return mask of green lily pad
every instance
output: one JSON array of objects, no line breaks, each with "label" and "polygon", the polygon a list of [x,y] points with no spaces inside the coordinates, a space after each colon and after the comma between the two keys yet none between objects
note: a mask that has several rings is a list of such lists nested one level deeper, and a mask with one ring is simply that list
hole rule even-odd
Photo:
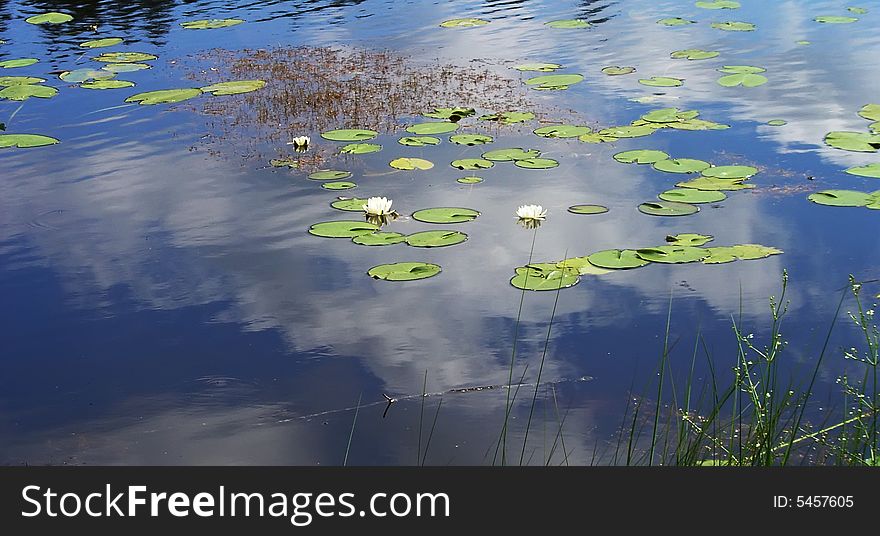
[{"label": "green lily pad", "polygon": [[234,26],[246,22],[241,19],[230,18],[226,19],[205,19],[181,22],[180,26],[186,29],[194,29],[198,30],[209,29],[216,29]]},{"label": "green lily pad", "polygon": [[730,128],[730,126],[706,120],[696,118],[685,121],[681,121],[663,124],[664,127],[682,130],[698,131],[707,130],[722,130]]},{"label": "green lily pad", "polygon": [[665,191],[658,195],[658,198],[664,201],[692,204],[711,203],[719,202],[725,200],[727,196],[723,192],[711,190],[706,191],[690,188],[676,188]]},{"label": "green lily pad", "polygon": [[859,7],[847,7],[847,10],[852,13],[857,14],[864,14],[868,13],[868,9]]},{"label": "green lily pad", "polygon": [[402,262],[398,263],[377,265],[368,271],[368,275],[374,278],[389,281],[410,281],[424,279],[432,277],[441,272],[441,267],[435,264],[420,262]]},{"label": "green lily pad", "polygon": [[678,17],[671,17],[669,18],[664,18],[657,21],[657,23],[662,25],[669,26],[683,26],[696,23],[696,21],[689,20]]},{"label": "green lily pad", "polygon": [[665,239],[668,244],[675,246],[681,246],[698,247],[706,244],[714,239],[714,237],[710,235],[705,235],[694,233],[680,233],[682,234],[668,235]]},{"label": "green lily pad", "polygon": [[283,159],[273,159],[268,163],[273,167],[280,167],[299,168],[299,160]]},{"label": "green lily pad", "polygon": [[732,74],[718,78],[717,83],[724,87],[734,87],[738,86],[749,87],[756,87],[765,84],[768,80],[765,76],[758,74]]},{"label": "green lily pad", "polygon": [[386,246],[405,242],[406,238],[405,235],[394,232],[380,231],[372,233],[359,235],[352,238],[352,242],[359,245],[370,246]]},{"label": "green lily pad", "polygon": [[601,71],[604,74],[611,76],[617,76],[630,74],[636,72],[636,68],[631,66],[618,66],[607,66],[602,68]]},{"label": "green lily pad", "polygon": [[331,182],[322,183],[321,186],[324,189],[335,191],[353,189],[358,185],[356,183],[348,181],[335,181]]},{"label": "green lily pad", "polygon": [[142,105],[151,105],[181,102],[198,96],[202,94],[201,90],[197,88],[186,88],[182,89],[177,89],[161,90],[135,94],[125,99],[125,102],[137,102]]},{"label": "green lily pad", "polygon": [[875,134],[880,134],[880,121],[877,121],[869,125],[869,129]]},{"label": "green lily pad", "polygon": [[503,124],[510,124],[529,121],[534,119],[535,117],[534,113],[530,112],[523,112],[510,111],[506,112],[501,112],[493,114],[487,114],[480,117],[479,120],[492,121],[497,121]]},{"label": "green lily pad", "polygon": [[46,80],[41,78],[25,76],[0,76],[0,87],[6,87],[18,85],[22,85],[37,84],[45,82]]},{"label": "green lily pad", "polygon": [[88,48],[100,48],[114,46],[121,44],[125,41],[121,38],[117,37],[111,38],[105,38],[93,40],[90,40],[80,43],[79,47]]},{"label": "green lily pad", "polygon": [[586,143],[596,143],[613,142],[618,140],[618,138],[614,136],[604,134],[596,133],[588,133],[578,137],[579,140]]},{"label": "green lily pad", "polygon": [[652,201],[643,203],[638,206],[638,210],[643,213],[654,216],[687,216],[700,211],[699,207],[687,203],[664,201]]},{"label": "green lily pad", "polygon": [[653,87],[677,87],[683,85],[683,79],[671,77],[659,77],[655,76],[647,79],[640,79],[638,80],[640,84]]},{"label": "green lily pad", "polygon": [[586,126],[566,125],[556,125],[554,126],[541,127],[533,131],[536,135],[546,138],[568,138],[577,137],[592,132],[591,128]]},{"label": "green lily pad", "polygon": [[348,171],[338,170],[319,170],[308,175],[308,178],[312,180],[339,180],[346,179],[352,176],[352,173]]},{"label": "green lily pad", "polygon": [[382,145],[369,143],[352,143],[344,146],[339,149],[339,154],[369,154],[381,151],[382,149]]},{"label": "green lily pad", "polygon": [[521,290],[544,291],[554,291],[573,286],[579,282],[579,278],[576,272],[572,269],[555,267],[555,264],[547,263],[537,263],[523,267],[519,267],[515,270],[516,274],[510,281],[511,285]]},{"label": "green lily pad", "polygon": [[645,114],[640,118],[643,120],[652,123],[669,123],[687,121],[696,118],[699,114],[699,112],[695,110],[687,110],[683,111],[673,107],[654,110]]},{"label": "green lily pad", "polygon": [[401,170],[428,170],[434,167],[434,164],[430,161],[419,158],[398,158],[392,161],[388,164],[393,168]]},{"label": "green lily pad", "polygon": [[101,67],[102,70],[114,73],[132,72],[149,69],[152,67],[148,64],[140,63],[112,63]]},{"label": "green lily pad", "polygon": [[201,88],[202,92],[209,93],[215,96],[220,96],[241,94],[259,90],[266,86],[266,82],[262,80],[240,80],[238,81],[231,81],[214,84]]},{"label": "green lily pad", "polygon": [[677,187],[705,191],[736,191],[755,188],[755,185],[743,183],[743,179],[722,179],[700,176],[700,177],[687,181],[680,182],[676,184]]},{"label": "green lily pad", "polygon": [[79,85],[82,88],[98,90],[118,89],[136,86],[133,82],[121,80],[98,80],[96,81],[85,82]]},{"label": "green lily pad", "polygon": [[25,18],[25,22],[36,25],[45,24],[59,24],[71,21],[74,17],[65,13],[53,12],[49,12]]},{"label": "green lily pad", "polygon": [[504,149],[499,149],[486,152],[481,155],[483,159],[496,162],[502,162],[538,158],[542,152],[534,149],[527,150],[520,148],[506,148]]},{"label": "green lily pad", "polygon": [[737,9],[741,7],[741,5],[739,2],[731,0],[716,0],[712,1],[697,1],[694,6],[705,9]]},{"label": "green lily pad", "polygon": [[16,68],[29,66],[38,63],[39,60],[32,58],[22,58],[20,59],[16,59],[0,61],[0,68]]},{"label": "green lily pad", "polygon": [[553,63],[526,63],[512,67],[515,69],[521,71],[549,72],[554,71],[562,67],[562,65]]},{"label": "green lily pad", "polygon": [[420,210],[412,214],[412,218],[420,222],[441,224],[450,223],[461,223],[471,221],[477,218],[481,214],[473,209],[453,207],[440,207]]},{"label": "green lily pad", "polygon": [[873,121],[880,121],[880,104],[867,104],[862,107],[858,113],[863,118]]},{"label": "green lily pad", "polygon": [[711,164],[705,161],[694,159],[683,158],[679,159],[670,159],[657,161],[653,164],[653,168],[659,171],[674,173],[698,173],[709,168]]},{"label": "green lily pad", "polygon": [[455,108],[436,108],[431,112],[423,113],[422,116],[430,118],[448,120],[455,122],[461,119],[475,115],[476,111],[472,108],[467,108],[457,107]]},{"label": "green lily pad", "polygon": [[795,42],[795,44],[800,45],[810,45],[811,43],[810,41],[806,40],[799,40]]},{"label": "green lily pad", "polygon": [[330,141],[349,142],[360,142],[370,140],[374,138],[379,134],[376,131],[367,129],[337,129],[321,133],[321,137]]},{"label": "green lily pad", "polygon": [[779,119],[773,119],[775,120],[771,120],[766,123],[769,126],[783,126],[787,124],[787,121]]},{"label": "green lily pad", "polygon": [[722,30],[727,31],[754,31],[756,28],[755,24],[747,22],[728,21],[726,22],[717,22],[710,25],[713,28]]},{"label": "green lily pad", "polygon": [[463,184],[477,184],[483,182],[483,178],[472,176],[468,176],[470,177],[463,177],[456,180],[456,182]]},{"label": "green lily pad", "polygon": [[481,26],[489,24],[490,22],[482,19],[474,18],[460,18],[456,19],[453,19],[442,22],[439,26],[446,28],[451,28],[474,27]]},{"label": "green lily pad", "polygon": [[0,148],[8,148],[12,147],[23,148],[32,148],[58,144],[59,140],[48,136],[32,134],[0,134]]},{"label": "green lily pad", "polygon": [[714,166],[702,171],[702,175],[706,177],[725,179],[746,179],[758,173],[758,169],[752,166],[730,165],[726,165],[724,166]]},{"label": "green lily pad", "polygon": [[709,256],[709,252],[702,248],[690,246],[667,245],[648,248],[644,248],[636,250],[636,254],[644,260],[656,263],[674,264],[696,262],[700,261]]},{"label": "green lily pad", "polygon": [[670,54],[671,59],[685,59],[694,61],[697,60],[711,59],[720,55],[720,53],[716,51],[708,51],[700,49],[685,49],[683,50],[675,51]]},{"label": "green lily pad", "polygon": [[552,21],[545,23],[546,26],[557,29],[574,29],[587,28],[593,25],[585,20],[581,19],[564,19],[562,20],[558,20]]},{"label": "green lily pad", "polygon": [[401,137],[398,141],[399,144],[407,146],[417,147],[421,147],[437,145],[442,142],[439,138],[428,136],[410,136],[408,137]]},{"label": "green lily pad", "polygon": [[653,134],[656,129],[646,126],[620,126],[618,127],[611,127],[599,131],[600,135],[608,136],[616,138],[632,138],[646,136]]},{"label": "green lily pad", "polygon": [[156,60],[157,56],[148,53],[134,52],[106,52],[92,59],[100,62],[107,63],[138,63],[146,61]]},{"label": "green lily pad", "polygon": [[444,121],[442,122],[432,122],[416,124],[410,126],[406,128],[406,131],[418,135],[425,135],[442,134],[452,132],[458,129],[459,125],[456,123]]},{"label": "green lily pad", "polygon": [[584,79],[583,75],[577,74],[554,74],[552,75],[542,75],[527,79],[525,83],[531,86],[536,86],[536,89],[566,89],[570,86],[580,82]]},{"label": "green lily pad", "polygon": [[367,198],[356,198],[358,197],[351,198],[343,197],[334,201],[329,205],[334,209],[351,212],[364,212],[363,205],[367,204],[368,200]]},{"label": "green lily pad", "polygon": [[852,23],[858,21],[858,18],[854,17],[844,16],[816,16],[813,20],[820,23],[835,24],[843,24]]},{"label": "green lily pad", "polygon": [[481,145],[494,142],[493,136],[484,135],[462,134],[450,136],[449,140],[453,143],[457,144],[470,146]]},{"label": "green lily pad", "polygon": [[70,71],[64,71],[59,76],[60,79],[66,82],[73,83],[80,83],[92,81],[107,80],[114,78],[117,74],[107,71],[84,68]]},{"label": "green lily pad", "polygon": [[610,210],[606,207],[601,205],[589,204],[583,204],[579,205],[573,205],[568,208],[568,212],[575,214],[586,215],[592,215],[605,213]]},{"label": "green lily pad", "polygon": [[460,231],[424,231],[408,235],[405,239],[407,244],[414,247],[443,247],[458,244],[467,240],[468,236]]},{"label": "green lily pad", "polygon": [[864,177],[875,178],[880,178],[880,163],[873,163],[864,166],[854,167],[845,170],[845,172],[850,174]]},{"label": "green lily pad", "polygon": [[461,170],[470,170],[487,169],[493,167],[494,163],[487,160],[475,158],[469,158],[467,159],[461,159],[451,162],[451,166]]},{"label": "green lily pad", "polygon": [[369,234],[379,230],[379,226],[368,222],[349,220],[343,220],[341,221],[332,221],[313,224],[308,231],[312,235],[329,238],[352,238],[360,235]]},{"label": "green lily pad", "polygon": [[23,84],[10,86],[0,90],[0,100],[5,99],[17,101],[24,101],[31,97],[44,98],[51,98],[57,94],[58,90],[52,87],[35,84]]},{"label": "green lily pad", "polygon": [[530,169],[549,169],[557,167],[560,163],[556,160],[544,158],[528,158],[530,159],[515,160],[514,165],[521,168]]},{"label": "green lily pad", "polygon": [[663,151],[655,150],[631,150],[618,153],[612,156],[618,162],[629,164],[631,163],[642,164],[653,164],[660,161],[669,159],[669,155]]},{"label": "green lily pad", "polygon": [[593,265],[602,268],[614,270],[625,269],[631,269],[645,266],[650,263],[641,258],[637,255],[635,250],[629,250],[611,249],[593,253],[587,257],[589,262]]},{"label": "green lily pad", "polygon": [[840,207],[863,207],[875,201],[874,197],[871,193],[849,190],[825,190],[808,195],[808,199],[813,202],[822,205]]},{"label": "green lily pad", "polygon": [[880,135],[860,132],[836,131],[832,131],[825,136],[824,141],[829,146],[839,149],[857,152],[877,152],[880,147]]},{"label": "green lily pad", "polygon": [[757,244],[743,244],[734,246],[726,246],[705,248],[710,255],[701,261],[705,264],[718,264],[731,262],[737,260],[753,260],[765,258],[773,255],[782,254],[783,250]]},{"label": "green lily pad", "polygon": [[568,258],[558,262],[555,265],[556,268],[573,270],[577,271],[577,275],[601,275],[611,273],[611,270],[598,267],[589,262],[588,256],[578,257]]}]

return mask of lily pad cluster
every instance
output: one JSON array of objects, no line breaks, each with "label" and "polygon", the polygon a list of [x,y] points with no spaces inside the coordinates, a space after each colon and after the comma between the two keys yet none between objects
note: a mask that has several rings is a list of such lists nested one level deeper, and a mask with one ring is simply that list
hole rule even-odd
[{"label": "lily pad cluster", "polygon": [[680,130],[724,130],[730,126],[699,118],[699,112],[695,110],[680,110],[676,108],[663,108],[646,113],[637,120],[633,121],[630,125],[610,127],[594,132],[585,133],[579,136],[580,141],[591,143],[613,142],[623,138],[632,138],[648,136],[660,129],[669,128]]},{"label": "lily pad cluster", "polygon": [[43,98],[50,98],[54,96],[58,93],[57,89],[53,87],[42,85],[46,80],[41,78],[25,76],[0,76],[0,100],[9,99],[7,100],[23,101],[32,97]]},{"label": "lily pad cluster", "polygon": [[868,126],[869,132],[837,131],[833,131],[826,134],[824,141],[827,145],[839,149],[856,152],[877,152],[880,147],[880,104],[875,104],[871,103],[862,107],[858,113],[862,117],[873,122]]},{"label": "lily pad cluster", "polygon": [[756,87],[765,84],[768,80],[765,76],[761,75],[766,69],[759,67],[743,65],[734,65],[732,66],[724,66],[716,70],[727,75],[716,80],[718,84],[725,87],[734,87],[738,86],[747,87]]},{"label": "lily pad cluster", "polygon": [[214,84],[201,88],[182,88],[161,90],[139,93],[126,98],[124,102],[137,103],[143,105],[151,105],[175,103],[191,99],[204,94],[209,94],[215,96],[233,95],[251,92],[265,87],[265,81],[259,80],[240,80]]},{"label": "lily pad cluster", "polygon": [[865,192],[850,190],[824,190],[812,194],[808,196],[809,200],[817,204],[836,207],[862,207],[875,210],[880,210],[880,190],[872,192]]}]

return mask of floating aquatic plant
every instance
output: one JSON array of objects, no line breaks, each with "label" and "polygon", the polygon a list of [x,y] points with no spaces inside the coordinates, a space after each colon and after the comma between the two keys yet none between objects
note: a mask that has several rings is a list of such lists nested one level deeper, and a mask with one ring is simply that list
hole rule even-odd
[{"label": "floating aquatic plant", "polygon": [[25,22],[36,25],[47,24],[59,24],[71,21],[75,18],[69,14],[57,12],[48,12],[41,14],[32,16],[25,19]]},{"label": "floating aquatic plant", "polygon": [[455,207],[439,207],[420,210],[413,213],[412,218],[418,221],[426,223],[442,224],[449,223],[462,223],[474,220],[481,214],[477,211],[472,209]]},{"label": "floating aquatic plant", "polygon": [[581,19],[565,19],[559,20],[552,21],[545,23],[545,25],[552,28],[561,29],[575,29],[588,28],[592,26],[588,21]]},{"label": "floating aquatic plant", "polygon": [[482,26],[489,24],[489,21],[476,18],[459,18],[445,21],[440,24],[441,27],[448,28],[464,28]]},{"label": "floating aquatic plant", "polygon": [[441,272],[441,267],[435,264],[422,262],[402,262],[398,263],[377,265],[368,271],[368,275],[373,278],[389,281],[410,281],[424,279],[435,276]]},{"label": "floating aquatic plant", "polygon": [[725,22],[719,22],[711,23],[710,27],[717,29],[728,31],[753,31],[756,29],[756,25],[752,23],[746,22],[730,21]]},{"label": "floating aquatic plant", "polygon": [[574,205],[567,208],[568,212],[575,214],[584,215],[592,215],[605,213],[610,210],[606,207],[601,205],[589,204],[582,204],[578,205]]},{"label": "floating aquatic plant", "polygon": [[700,49],[685,49],[683,50],[675,51],[670,54],[671,59],[701,60],[714,58],[720,55],[720,53],[716,51],[708,51]]},{"label": "floating aquatic plant", "polygon": [[321,135],[322,138],[332,141],[351,142],[356,142],[370,140],[374,138],[379,134],[376,131],[367,129],[337,129],[324,132]]},{"label": "floating aquatic plant", "polygon": [[35,84],[21,84],[6,87],[0,91],[0,100],[5,99],[17,101],[23,101],[32,97],[43,98],[51,98],[57,94],[58,90],[52,87]]},{"label": "floating aquatic plant", "polygon": [[106,52],[92,59],[100,62],[117,64],[118,63],[140,63],[140,62],[156,60],[157,56],[148,53],[134,52]]},{"label": "floating aquatic plant", "polygon": [[390,166],[396,169],[403,170],[428,170],[434,167],[433,163],[427,160],[419,158],[399,158],[390,162]]},{"label": "floating aquatic plant", "polygon": [[262,80],[240,80],[236,81],[221,82],[200,88],[205,93],[209,93],[215,96],[233,95],[247,93],[261,89],[266,86],[266,82]]},{"label": "floating aquatic plant", "polygon": [[0,134],[0,148],[9,148],[13,147],[22,148],[30,148],[41,147],[61,143],[58,139],[44,135],[30,134]]},{"label": "floating aquatic plant", "polygon": [[602,68],[601,71],[603,73],[610,76],[617,76],[629,74],[636,72],[636,68],[631,66],[607,66]]},{"label": "floating aquatic plant", "polygon": [[450,136],[449,140],[453,143],[457,144],[470,146],[481,145],[494,142],[493,136],[484,135],[462,134],[458,134],[456,135]]},{"label": "floating aquatic plant", "polygon": [[381,151],[383,145],[370,143],[354,143],[343,146],[339,150],[339,154],[369,154]]},{"label": "floating aquatic plant", "polygon": [[100,39],[90,40],[80,43],[79,47],[88,48],[100,48],[114,46],[121,44],[125,41],[121,38],[117,37],[111,38],[104,38]]},{"label": "floating aquatic plant", "polygon": [[591,128],[586,126],[568,125],[555,125],[538,128],[532,132],[540,137],[549,138],[571,138],[580,136],[592,132]]},{"label": "floating aquatic plant", "polygon": [[125,99],[125,102],[136,102],[142,105],[154,105],[181,102],[201,95],[202,91],[197,88],[184,88],[182,89],[175,89],[161,90],[135,94]]},{"label": "floating aquatic plant", "polygon": [[0,68],[13,68],[26,67],[38,63],[39,60],[34,58],[19,58],[21,59],[16,59],[0,61]]},{"label": "floating aquatic plant", "polygon": [[385,197],[370,197],[362,206],[362,210],[369,216],[386,216],[394,213],[394,210],[392,209],[393,201]]},{"label": "floating aquatic plant", "polygon": [[245,21],[241,19],[231,18],[225,19],[205,19],[181,22],[180,26],[186,29],[216,29],[229,27],[244,23]]},{"label": "floating aquatic plant", "polygon": [[538,63],[527,63],[514,66],[513,68],[520,71],[552,72],[563,67],[561,64],[551,63]]},{"label": "floating aquatic plant", "polygon": [[679,78],[671,77],[654,76],[646,79],[639,79],[638,81],[640,84],[652,87],[677,87],[683,85],[683,79]]},{"label": "floating aquatic plant", "polygon": [[642,202],[638,207],[638,210],[645,214],[656,216],[687,216],[699,212],[699,207],[686,203],[674,201],[661,201]]},{"label": "floating aquatic plant", "polygon": [[669,26],[683,26],[693,24],[697,22],[679,17],[671,17],[669,18],[664,18],[657,21],[657,23],[662,25]]},{"label": "floating aquatic plant", "polygon": [[419,232],[406,236],[405,240],[408,245],[415,247],[421,247],[428,248],[452,246],[463,242],[468,239],[468,235],[459,231],[440,231],[427,231]]},{"label": "floating aquatic plant", "polygon": [[134,82],[122,80],[94,80],[96,81],[82,82],[79,87],[87,89],[100,90],[119,89],[131,87],[135,86]]}]

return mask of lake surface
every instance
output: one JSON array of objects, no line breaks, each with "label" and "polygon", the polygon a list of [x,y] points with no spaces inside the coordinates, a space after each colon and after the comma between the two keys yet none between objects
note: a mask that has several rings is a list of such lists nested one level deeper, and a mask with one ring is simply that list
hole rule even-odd
[{"label": "lake surface", "polygon": [[[517,339],[514,381],[523,380],[511,416],[509,450],[517,462],[551,320],[552,324],[524,464],[606,462],[628,401],[652,380],[661,354],[671,296],[673,366],[686,370],[699,332],[719,370],[729,371],[737,359],[732,319],[761,341],[769,334],[769,296],[779,295],[784,268],[789,275],[784,368],[799,378],[810,373],[850,273],[863,282],[880,279],[878,210],[818,206],[806,196],[824,189],[878,190],[880,181],[844,173],[844,169],[880,162],[877,153],[842,151],[822,143],[829,131],[866,131],[868,122],[856,113],[880,96],[878,2],[799,1],[743,2],[738,10],[706,10],[688,1],[247,1],[34,2],[0,1],[0,59],[39,58],[35,65],[0,70],[0,76],[37,76],[60,90],[54,98],[0,102],[0,119],[8,133],[44,134],[61,140],[49,147],[0,149],[0,464],[343,464],[351,435],[347,464],[492,464],[504,419],[513,346]],[[299,55],[324,47],[397,53],[416,69],[439,65],[487,71],[496,80],[512,80],[516,102],[539,116],[525,125],[497,126],[468,117],[460,131],[495,135],[491,145],[466,147],[444,141],[434,148],[398,145],[403,126],[428,119],[400,116],[400,131],[379,130],[380,153],[336,157],[340,143],[320,139],[320,130],[285,132],[272,129],[287,118],[270,114],[248,124],[262,91],[149,106],[124,103],[134,93],[214,83],[232,63],[220,52],[301,47]],[[533,261],[555,261],[608,249],[656,246],[676,232],[713,235],[713,245],[761,244],[785,251],[768,258],[719,264],[660,264],[581,277],[577,286],[551,292],[522,292],[509,284],[515,268]],[[735,192],[687,217],[642,215],[636,207],[682,180],[682,176],[613,160],[613,154],[632,149],[657,149],[679,158],[755,166],[754,189]],[[360,218],[328,206],[338,195],[389,196],[403,217],[386,228],[399,233],[445,229],[467,232],[468,241],[445,248],[367,247],[307,233],[315,222]],[[537,137],[530,130],[563,121],[600,128],[626,124],[665,106],[700,111],[700,118],[731,126],[709,131],[660,130],[649,136],[599,143]],[[118,74],[137,87],[91,91],[60,80],[55,71],[101,67],[92,58],[105,51],[142,52],[158,56],[147,70]],[[351,170],[356,190],[326,191],[304,171],[271,167],[268,160],[292,154],[289,137],[306,134],[327,168]],[[560,164],[551,170],[521,169],[506,161],[476,172],[485,182],[465,186],[449,162],[505,147],[535,148]],[[842,315],[814,390],[832,407],[841,400],[836,379],[854,366],[841,351],[859,343],[856,327]],[[510,68],[525,62],[554,62],[586,79],[564,91],[532,91],[519,82],[539,74]],[[443,266],[439,276],[412,282],[382,282],[366,275],[373,265],[418,260]],[[482,214],[473,221],[444,227],[408,219],[415,209],[446,206],[473,208]],[[761,66],[769,82],[754,88],[718,86],[721,65]],[[531,202],[548,209],[547,221],[535,232],[516,225],[515,209]],[[210,31],[183,29],[180,21],[231,17],[246,23]],[[421,157],[436,164],[428,171],[392,171],[387,162],[399,157]],[[51,10],[72,14],[75,20],[57,25],[27,25],[24,18]],[[814,16],[847,14],[851,4],[869,9],[852,24],[821,24]],[[672,51],[692,48],[719,51],[719,57],[696,61],[669,58]],[[654,75],[684,79],[682,87],[647,87],[637,81]],[[715,21],[749,21],[757,30],[731,33],[710,27]],[[440,22],[467,16],[490,22],[475,28],[440,28]],[[577,216],[566,209],[581,202],[605,205],[606,214]],[[125,44],[92,50],[78,46],[84,40],[119,36]],[[587,19],[590,28],[554,29],[544,23],[562,19]],[[609,77],[600,70],[611,65],[636,67],[634,74]],[[434,106],[476,106],[478,114],[495,112],[468,102],[450,103],[438,92]],[[695,24],[665,27],[656,20],[681,16]],[[880,292],[877,283],[865,283],[867,302]],[[694,375],[706,382],[705,357]],[[387,409],[384,394],[399,400]]]}]

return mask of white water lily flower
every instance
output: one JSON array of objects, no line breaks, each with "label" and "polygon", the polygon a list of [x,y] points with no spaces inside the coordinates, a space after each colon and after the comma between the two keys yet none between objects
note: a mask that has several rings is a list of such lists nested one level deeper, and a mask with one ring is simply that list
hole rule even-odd
[{"label": "white water lily flower", "polygon": [[363,209],[368,216],[383,216],[393,214],[394,211],[391,208],[393,201],[384,197],[369,197],[366,204],[362,205]]},{"label": "white water lily flower", "polygon": [[294,137],[291,143],[295,148],[307,148],[310,142],[310,138],[307,136]]},{"label": "white water lily flower", "polygon": [[541,205],[523,205],[517,208],[516,215],[523,220],[545,220],[547,212]]}]

